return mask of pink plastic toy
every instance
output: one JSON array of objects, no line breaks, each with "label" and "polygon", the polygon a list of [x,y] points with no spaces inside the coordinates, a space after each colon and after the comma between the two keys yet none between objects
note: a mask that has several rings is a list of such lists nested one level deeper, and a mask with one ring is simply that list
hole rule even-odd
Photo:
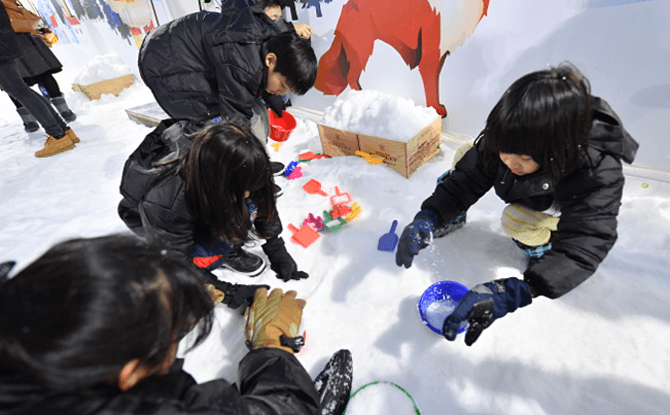
[{"label": "pink plastic toy", "polygon": [[287,180],[293,180],[302,177],[302,171],[301,167],[297,166],[299,167],[295,167],[293,171],[287,176]]},{"label": "pink plastic toy", "polygon": [[345,204],[338,204],[333,207],[330,212],[331,217],[334,219],[342,217],[346,217],[348,215],[352,212],[352,208],[349,206]]},{"label": "pink plastic toy", "polygon": [[317,232],[323,229],[323,227],[322,218],[318,216],[315,217],[312,213],[309,213],[308,218],[303,221],[302,225],[303,227],[308,226],[309,226]]}]

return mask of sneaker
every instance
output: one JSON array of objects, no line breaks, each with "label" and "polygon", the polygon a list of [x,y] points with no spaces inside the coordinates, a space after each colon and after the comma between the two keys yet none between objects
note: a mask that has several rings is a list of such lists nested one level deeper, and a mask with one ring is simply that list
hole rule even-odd
[{"label": "sneaker", "polygon": [[283,193],[282,188],[279,186],[275,184],[274,186],[275,198],[276,198],[280,197]]},{"label": "sneaker", "polygon": [[274,176],[278,176],[282,174],[285,168],[285,165],[279,162],[271,161],[271,168]]},{"label": "sneaker", "polygon": [[243,249],[239,246],[235,246],[231,251],[226,261],[221,267],[231,270],[249,277],[255,277],[261,274],[266,269],[266,262],[259,256]]},{"label": "sneaker", "polygon": [[39,158],[51,156],[67,150],[73,149],[75,146],[74,142],[71,140],[69,136],[66,135],[61,138],[57,139],[51,136],[47,137],[44,148],[35,152],[35,156]]},{"label": "sneaker", "polygon": [[77,135],[76,135],[72,129],[68,128],[69,129],[65,130],[66,135],[71,139],[74,144],[75,142],[75,144],[80,142],[80,140]]},{"label": "sneaker", "polygon": [[463,212],[460,216],[443,226],[435,229],[433,233],[433,238],[438,238],[442,237],[459,229],[463,227],[466,222],[466,212]]},{"label": "sneaker", "polygon": [[352,354],[349,350],[343,349],[335,353],[328,362],[322,371],[315,379],[314,383],[319,399],[319,409],[317,413],[320,415],[339,415],[343,413],[349,400],[352,386],[353,364]]}]

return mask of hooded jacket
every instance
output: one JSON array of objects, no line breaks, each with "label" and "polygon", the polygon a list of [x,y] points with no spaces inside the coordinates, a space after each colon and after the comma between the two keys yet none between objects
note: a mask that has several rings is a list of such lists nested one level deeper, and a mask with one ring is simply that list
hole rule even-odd
[{"label": "hooded jacket", "polygon": [[188,374],[182,370],[183,361],[178,360],[166,375],[146,378],[126,392],[122,392],[115,386],[111,385],[84,392],[60,393],[51,391],[22,377],[11,370],[0,366],[0,413],[10,415],[29,415],[38,414],[61,415],[125,415],[129,414],[166,415],[196,414],[201,415],[315,415],[318,407],[318,397],[312,381],[305,369],[292,354],[279,349],[263,348],[249,352],[242,360],[239,365],[237,386],[220,379],[199,384]]},{"label": "hooded jacket", "polygon": [[171,118],[204,121],[220,116],[248,126],[253,114],[252,105],[262,94],[266,87],[267,70],[263,45],[266,40],[282,32],[294,29],[284,20],[275,23],[257,6],[246,0],[223,0],[220,13],[210,12],[197,12],[172,21],[152,30],[144,40],[139,53],[139,68],[142,79],[152,91],[158,103]]},{"label": "hooded jacket", "polygon": [[560,215],[557,231],[553,232],[550,241],[553,247],[538,259],[533,259],[524,273],[524,280],[529,284],[536,295],[557,298],[570,291],[592,275],[617,240],[617,217],[621,203],[624,181],[621,162],[632,163],[639,145],[624,128],[619,118],[605,101],[597,97],[592,97],[593,116],[588,147],[583,154],[584,163],[580,169],[571,173],[555,185],[548,174],[541,171],[523,176],[516,176],[497,158],[497,165],[487,171],[482,163],[486,136],[482,136],[457,164],[446,180],[439,184],[432,195],[424,201],[421,208],[438,213],[440,227],[456,218],[492,188],[503,201],[522,205],[537,211],[544,211],[552,207],[559,209]]},{"label": "hooded jacket", "polygon": [[[185,183],[179,172],[182,165],[186,162],[192,143],[189,136],[202,128],[194,123],[186,121],[165,120],[158,125],[129,157],[124,166],[120,190],[123,197],[118,207],[119,216],[130,229],[152,241],[164,243],[181,253],[190,263],[196,243],[206,245],[215,239],[198,217],[189,211],[186,200]],[[276,213],[276,222],[272,225],[268,225],[260,218],[256,218],[253,225],[259,233],[268,238],[274,238],[281,234],[282,226]]]}]

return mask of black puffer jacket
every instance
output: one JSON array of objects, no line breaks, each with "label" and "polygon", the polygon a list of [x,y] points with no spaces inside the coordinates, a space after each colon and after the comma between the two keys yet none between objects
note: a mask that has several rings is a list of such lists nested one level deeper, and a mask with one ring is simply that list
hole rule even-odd
[{"label": "black puffer jacket", "polygon": [[48,414],[53,415],[124,415],[131,414],[164,415],[192,414],[207,415],[315,415],[318,408],[318,399],[311,378],[294,356],[280,349],[264,348],[250,351],[239,364],[237,387],[223,380],[215,380],[197,385],[193,378],[181,369],[182,361],[177,361],[167,375],[145,379],[126,392],[120,392],[118,388],[111,386],[84,393],[57,394],[26,380],[0,366],[0,413],[10,415]]},{"label": "black puffer jacket", "polygon": [[172,118],[204,121],[220,116],[248,125],[252,116],[252,106],[266,88],[267,69],[263,51],[263,42],[281,32],[294,29],[287,23],[282,21],[275,23],[258,7],[249,0],[223,0],[221,6],[221,13],[201,12],[190,14],[153,29],[143,42],[139,55],[139,68],[143,81],[152,91],[158,103]]},{"label": "black puffer jacket", "polygon": [[15,58],[19,56],[19,50],[16,35],[11,25],[11,21],[4,5],[0,1],[0,61],[7,61]]},{"label": "black puffer jacket", "polygon": [[[120,189],[123,198],[118,207],[118,212],[121,218],[130,229],[152,241],[159,241],[182,253],[187,260],[191,262],[195,244],[211,242],[213,237],[197,217],[190,213],[186,202],[185,183],[179,173],[179,169],[186,160],[186,156],[190,150],[192,142],[188,136],[202,128],[187,121],[165,120],[158,125],[129,157],[124,167]],[[260,217],[253,222],[256,230],[265,237],[271,238],[276,237],[282,232],[282,226],[276,213],[277,221],[272,225],[267,225]]]},{"label": "black puffer jacket", "polygon": [[532,288],[536,294],[556,298],[568,292],[592,275],[617,240],[617,221],[624,183],[621,160],[632,164],[638,145],[623,127],[618,117],[606,102],[593,96],[593,119],[588,147],[584,156],[586,163],[581,169],[569,175],[554,187],[549,176],[540,172],[522,177],[516,176],[498,159],[498,166],[495,174],[487,174],[482,164],[485,136],[478,140],[473,148],[467,152],[444,182],[438,185],[432,196],[423,202],[422,209],[432,210],[438,214],[441,225],[454,219],[462,212],[466,210],[493,187],[499,197],[507,203],[520,204],[537,211],[547,210],[553,205],[560,209],[560,219],[557,230],[551,237],[552,248],[539,259],[531,261],[524,274],[524,279]]}]

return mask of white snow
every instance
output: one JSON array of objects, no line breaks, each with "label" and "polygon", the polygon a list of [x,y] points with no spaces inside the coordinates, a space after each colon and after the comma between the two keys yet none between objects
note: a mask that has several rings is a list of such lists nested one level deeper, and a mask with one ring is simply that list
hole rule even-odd
[{"label": "white snow", "polygon": [[349,90],[345,98],[338,98],[331,106],[327,107],[320,123],[327,126],[355,133],[384,138],[395,141],[408,142],[423,129],[438,118],[438,114],[433,108],[417,105],[412,100],[372,90]]},{"label": "white snow", "polygon": [[[593,414],[666,415],[670,406],[670,277],[670,183],[628,175],[619,222],[620,239],[593,277],[560,299],[536,298],[532,304],[494,322],[471,348],[464,345],[463,334],[450,343],[423,325],[416,306],[423,291],[437,280],[455,280],[469,287],[497,278],[520,276],[528,259],[502,231],[499,219],[504,205],[491,191],[469,210],[467,224],[455,233],[436,240],[418,255],[410,269],[396,267],[394,253],[377,251],[378,238],[389,231],[392,221],[398,220],[398,235],[419,209],[422,201],[433,191],[436,178],[450,167],[455,146],[445,141],[439,154],[407,179],[385,165],[373,165],[356,156],[301,162],[303,177],[295,180],[277,179],[285,194],[277,201],[288,249],[301,269],[311,276],[306,280],[283,283],[269,270],[254,280],[218,270],[220,277],[237,283],[260,283],[295,291],[307,301],[303,321],[308,343],[297,357],[314,378],[337,349],[351,349],[354,361],[353,390],[375,380],[397,383],[411,394],[424,415],[516,414],[521,415]],[[78,68],[66,68],[69,72],[57,75],[68,101],[79,117],[71,125],[82,141],[73,150],[41,160],[32,154],[44,145],[44,132],[27,134],[9,99],[1,94],[0,145],[0,260],[17,259],[19,270],[56,243],[72,237],[90,237],[128,231],[116,214],[121,170],[126,159],[151,129],[131,121],[123,110],[153,101],[150,91],[139,80],[118,95],[91,101],[79,92],[70,91],[63,79],[72,79]],[[246,353],[240,312],[217,306],[215,328],[206,342],[187,355],[185,367],[200,382],[219,377],[235,382],[238,362]],[[335,185],[361,205],[363,213],[336,233],[325,233],[306,249],[290,241],[289,223],[299,226],[310,212],[319,215],[330,206],[328,198],[306,193],[301,186],[312,178],[319,181],[327,195],[334,195]],[[297,129],[277,151],[268,143],[270,158],[287,164],[305,150],[321,151],[316,123],[299,117]],[[262,255],[259,244],[249,249]]]},{"label": "white snow", "polygon": [[85,65],[75,77],[73,82],[82,85],[87,85],[127,75],[132,73],[131,69],[124,63],[118,55],[114,54],[107,54],[105,55],[98,55]]}]

